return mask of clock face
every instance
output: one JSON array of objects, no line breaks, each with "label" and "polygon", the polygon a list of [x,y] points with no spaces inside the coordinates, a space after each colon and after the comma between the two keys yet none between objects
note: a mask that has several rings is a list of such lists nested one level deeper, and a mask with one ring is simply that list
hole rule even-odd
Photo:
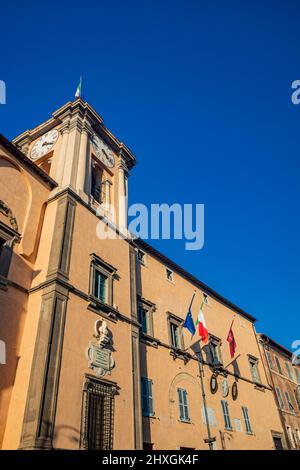
[{"label": "clock face", "polygon": [[228,382],[226,378],[224,378],[222,382],[222,394],[224,398],[227,397],[228,393],[229,393],[229,389]]},{"label": "clock face", "polygon": [[34,144],[31,150],[31,151],[30,155],[33,160],[36,160],[47,154],[54,146],[58,138],[58,131],[54,129],[48,132],[38,139]]},{"label": "clock face", "polygon": [[110,168],[114,168],[115,162],[114,155],[110,149],[98,136],[94,135],[92,139],[92,143],[96,156],[100,159],[103,164]]}]

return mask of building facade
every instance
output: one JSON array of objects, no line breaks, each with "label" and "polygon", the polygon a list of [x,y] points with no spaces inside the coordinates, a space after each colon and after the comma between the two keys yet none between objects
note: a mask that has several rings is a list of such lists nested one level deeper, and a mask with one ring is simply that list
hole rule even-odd
[{"label": "building facade", "polygon": [[[300,450],[300,368],[297,359],[293,361],[293,357],[291,352],[264,334],[259,334],[259,341],[263,356],[263,360],[267,371],[268,381],[273,390],[275,401],[285,434],[285,439],[290,450]],[[278,445],[280,446],[279,440]]]},{"label": "building facade", "polygon": [[[6,361],[0,365],[0,442],[3,449],[206,449],[275,449],[279,439],[285,448],[285,437],[254,326],[255,319],[194,277],[146,243],[131,236],[127,229],[128,177],[136,161],[133,153],[105,127],[102,119],[90,105],[79,98],[55,111],[49,120],[15,138],[12,143],[0,137],[0,267],[1,342],[5,345]],[[191,310],[195,318],[202,301],[209,334],[209,342],[204,346],[182,326],[193,292],[196,296]],[[230,357],[227,336],[232,321],[237,348],[234,358]]]}]

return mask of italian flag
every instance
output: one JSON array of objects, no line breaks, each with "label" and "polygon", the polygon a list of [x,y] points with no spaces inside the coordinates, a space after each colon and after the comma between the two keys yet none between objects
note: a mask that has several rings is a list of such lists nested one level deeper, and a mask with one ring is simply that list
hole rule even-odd
[{"label": "italian flag", "polygon": [[82,80],[82,77],[80,77],[80,81],[75,93],[75,98],[81,97]]},{"label": "italian flag", "polygon": [[206,325],[205,319],[203,314],[203,310],[204,302],[202,302],[199,311],[198,316],[196,322],[196,326],[198,326],[199,334],[203,343],[206,344],[208,341],[208,331]]}]

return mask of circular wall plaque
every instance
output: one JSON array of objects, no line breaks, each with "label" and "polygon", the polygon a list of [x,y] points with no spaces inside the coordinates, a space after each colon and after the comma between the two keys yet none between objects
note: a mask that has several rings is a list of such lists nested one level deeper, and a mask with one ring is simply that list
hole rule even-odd
[{"label": "circular wall plaque", "polygon": [[211,377],[210,382],[210,387],[211,393],[215,394],[217,392],[218,388],[217,376],[214,373]]},{"label": "circular wall plaque", "polygon": [[232,386],[232,391],[231,389],[232,395],[233,400],[236,400],[238,396],[238,391],[237,382],[234,382]]}]

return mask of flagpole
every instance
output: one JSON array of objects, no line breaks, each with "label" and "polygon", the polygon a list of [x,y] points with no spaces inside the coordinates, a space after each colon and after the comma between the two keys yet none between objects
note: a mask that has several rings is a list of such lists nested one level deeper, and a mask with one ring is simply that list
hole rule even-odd
[{"label": "flagpole", "polygon": [[209,450],[213,450],[213,443],[215,440],[215,438],[212,438],[208,414],[206,398],[204,382],[204,373],[202,357],[201,345],[201,341],[199,338],[199,352],[196,352],[197,360],[198,358],[199,373],[202,395],[203,404],[205,416],[207,430],[207,434],[208,438],[204,440],[209,446]]}]

